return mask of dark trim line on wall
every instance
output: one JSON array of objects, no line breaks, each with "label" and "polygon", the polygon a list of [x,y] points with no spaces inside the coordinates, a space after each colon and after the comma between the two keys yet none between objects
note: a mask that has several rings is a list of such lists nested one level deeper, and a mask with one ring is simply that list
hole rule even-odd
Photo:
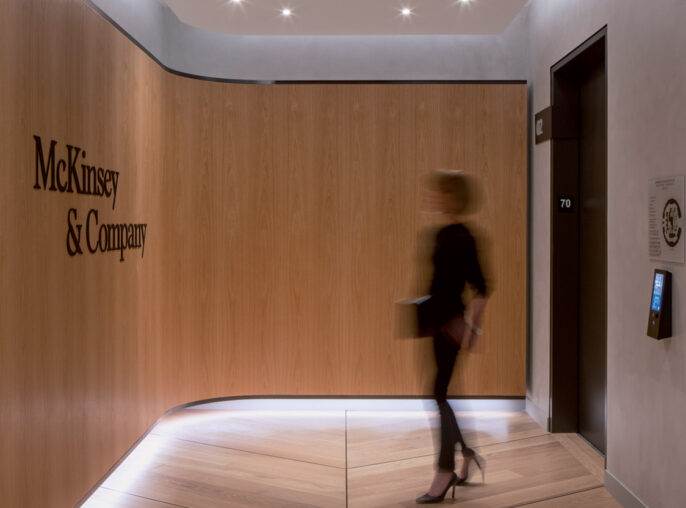
[{"label": "dark trim line on wall", "polygon": [[[551,74],[563,67],[568,63],[573,60],[590,47],[603,38],[607,38],[607,30],[608,26],[605,25],[588,38],[551,66]],[[551,89],[551,103],[553,98]]]},{"label": "dark trim line on wall", "polygon": [[224,78],[212,77],[180,71],[169,67],[163,63],[124,28],[90,0],[83,0],[87,5],[95,11],[119,31],[158,65],[167,72],[183,77],[206,81],[239,84],[275,84],[279,85],[298,84],[526,84],[528,80],[266,80],[244,79]]},{"label": "dark trim line on wall", "polygon": [[379,85],[388,84],[527,84],[527,80],[276,80],[271,83],[278,84],[284,85],[289,84],[381,84]]},{"label": "dark trim line on wall", "polygon": [[[267,400],[271,399],[284,400],[391,400],[434,400],[433,396],[409,395],[407,396],[401,395],[302,395],[256,395],[252,396],[238,396],[222,397],[200,400],[185,404],[169,410],[174,411],[198,405],[227,401],[250,400]],[[525,400],[525,396],[492,396],[448,396],[448,400]]]},{"label": "dark trim line on wall", "polygon": [[91,0],[84,0],[84,3],[90,7],[119,31],[135,45],[147,55],[164,70],[170,73],[184,77],[208,81],[233,83],[240,84],[273,84],[275,81],[263,80],[235,79],[209,77],[187,73],[170,68],[163,63],[125,29],[114,20],[98,6],[94,4]]}]

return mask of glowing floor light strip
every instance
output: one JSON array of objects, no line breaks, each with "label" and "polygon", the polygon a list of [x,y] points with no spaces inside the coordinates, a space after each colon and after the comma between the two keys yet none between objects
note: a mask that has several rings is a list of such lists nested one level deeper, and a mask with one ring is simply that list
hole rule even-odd
[{"label": "glowing floor light strip", "polygon": [[[431,399],[350,399],[346,398],[336,399],[323,399],[309,398],[305,399],[285,398],[263,399],[239,399],[213,402],[189,407],[189,409],[203,410],[208,409],[231,410],[272,410],[295,411],[339,411],[343,410],[356,411],[432,411],[436,409],[435,402]],[[522,399],[454,399],[449,401],[454,410],[469,411],[524,411],[526,402]]]},{"label": "glowing floor light strip", "polygon": [[[169,438],[150,434],[145,437],[131,453],[117,468],[107,479],[101,486],[119,492],[129,492],[133,491],[136,483],[142,476],[143,472],[150,469],[151,466],[168,445]],[[82,506],[85,508],[93,507],[101,505],[95,501],[91,501],[93,497],[92,495]]]}]

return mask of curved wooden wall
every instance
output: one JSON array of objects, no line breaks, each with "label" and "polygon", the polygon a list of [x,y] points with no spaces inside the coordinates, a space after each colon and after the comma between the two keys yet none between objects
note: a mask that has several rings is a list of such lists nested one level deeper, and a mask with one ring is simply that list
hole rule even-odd
[{"label": "curved wooden wall", "polygon": [[[480,176],[486,200],[474,223],[491,239],[490,260],[495,287],[480,351],[464,356],[452,394],[524,396],[525,390],[526,217],[526,85],[235,85],[191,80],[166,73],[114,28],[79,0],[8,0],[0,3],[0,275],[3,287],[0,296],[0,491],[7,506],[72,506],[165,410],[190,401],[221,396],[272,394],[357,395],[412,395],[428,393],[427,341],[394,340],[393,302],[415,290],[417,231],[427,223],[418,213],[422,174],[436,167],[464,168]],[[86,162],[120,172],[115,210],[109,199],[35,189],[35,136],[57,141],[57,157],[64,157],[67,143],[86,149]],[[147,222],[145,254],[128,250],[122,263],[116,253],[67,255],[67,210],[76,207],[81,221],[91,208],[99,210],[100,222]]]}]

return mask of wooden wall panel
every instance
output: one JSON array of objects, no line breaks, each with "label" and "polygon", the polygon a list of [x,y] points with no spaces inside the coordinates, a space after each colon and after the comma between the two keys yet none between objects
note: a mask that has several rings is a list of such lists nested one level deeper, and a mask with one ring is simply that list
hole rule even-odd
[{"label": "wooden wall panel", "polygon": [[[419,84],[242,85],[198,81],[167,74],[115,29],[79,0],[9,0],[0,3],[0,310],[0,491],[7,506],[72,506],[165,410],[194,400],[237,395],[427,395],[431,372],[429,342],[394,339],[394,300],[415,293],[429,274],[418,260],[418,232],[431,224],[419,211],[423,176],[436,167],[461,168],[480,176],[485,203],[472,224],[490,242],[489,259],[495,290],[488,310],[481,349],[463,356],[451,393],[460,395],[525,395],[526,214],[526,94],[525,85]],[[60,158],[67,142],[87,149],[87,161],[121,172],[115,210],[107,198],[34,190],[34,134],[57,141]],[[145,252],[128,251],[124,263],[113,253],[69,257],[66,251],[67,209],[75,206],[82,220],[91,207],[99,210],[101,222],[148,222]]]}]

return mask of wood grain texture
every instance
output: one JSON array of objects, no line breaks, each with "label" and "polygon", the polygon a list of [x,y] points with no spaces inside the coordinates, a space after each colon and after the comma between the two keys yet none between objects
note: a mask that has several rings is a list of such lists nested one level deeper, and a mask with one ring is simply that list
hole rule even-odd
[{"label": "wood grain texture", "polygon": [[[136,449],[83,507],[96,508],[109,501],[112,506],[128,507],[151,506],[141,502],[200,508],[219,506],[348,506],[352,507],[415,506],[414,499],[429,486],[438,452],[431,444],[438,431],[437,427],[427,431],[436,414],[427,411],[263,410],[208,410],[192,409],[177,412],[162,419]],[[603,465],[603,458],[577,435],[552,435],[543,430],[524,412],[504,411],[461,411],[456,414],[466,440],[482,457],[486,473],[485,478],[473,467],[468,482],[456,489],[455,499],[447,498],[444,503],[486,508],[522,506],[618,507],[593,471]],[[328,456],[340,453],[348,460],[331,468]]]},{"label": "wood grain texture", "polygon": [[88,504],[88,508],[172,508],[180,506],[178,505],[165,503],[145,498],[101,487],[89,499]]},{"label": "wood grain texture", "polygon": [[620,508],[621,506],[605,488],[598,488],[560,497],[555,497],[548,500],[526,505],[529,508]]},{"label": "wood grain texture", "polygon": [[554,434],[555,439],[572,455],[592,473],[597,480],[604,483],[605,471],[605,457],[592,447],[578,434]]},{"label": "wood grain texture", "polygon": [[345,431],[345,412],[318,412],[308,419],[308,413],[301,411],[227,411],[188,409],[179,411],[166,417],[154,427],[151,433],[157,436],[170,437],[217,447],[290,459],[340,468],[346,468]]},{"label": "wood grain texture", "polygon": [[[428,221],[418,213],[422,176],[435,167],[462,168],[479,176],[484,188],[484,206],[472,222],[487,237],[494,292],[487,311],[482,349],[462,356],[451,394],[525,395],[526,216],[526,85],[245,85],[204,82],[167,74],[114,28],[79,0],[8,0],[0,3],[0,272],[0,420],[6,441],[0,452],[0,488],[9,506],[72,506],[166,410],[191,401],[237,395],[283,394],[350,395],[408,395],[429,393],[431,369],[428,341],[399,341],[393,337],[393,302],[416,291],[418,232]],[[88,162],[121,172],[115,210],[103,198],[34,190],[34,134],[57,141],[62,157],[66,142],[86,149]],[[112,253],[69,257],[65,249],[68,209],[74,207],[82,219],[90,208],[99,209],[101,221],[149,223],[144,259],[131,250],[123,263]]]},{"label": "wood grain texture", "polygon": [[[345,469],[229,449],[150,434],[146,438],[142,451],[138,449],[103,483],[103,487],[171,504],[190,507],[271,506],[321,506],[344,507],[346,503],[346,474]],[[138,457],[139,452],[146,457]]]},{"label": "wood grain texture", "polygon": [[[348,413],[347,422],[348,450],[348,467],[353,468],[435,454],[434,438],[441,427],[437,410],[425,413],[417,412],[394,413],[390,412],[364,412],[356,411]],[[467,446],[477,448],[494,444],[536,437],[546,434],[525,412],[485,412],[461,411],[456,413],[461,432]]]},{"label": "wood grain texture", "polygon": [[[456,489],[456,500],[461,506],[474,507],[511,507],[570,493],[602,486],[595,478],[558,443],[549,435],[481,447],[476,450],[486,461],[485,484],[477,470],[467,486]],[[350,469],[348,474],[349,506],[406,506],[411,504],[413,499],[424,492],[431,481],[436,459],[435,455],[429,455]]]}]

